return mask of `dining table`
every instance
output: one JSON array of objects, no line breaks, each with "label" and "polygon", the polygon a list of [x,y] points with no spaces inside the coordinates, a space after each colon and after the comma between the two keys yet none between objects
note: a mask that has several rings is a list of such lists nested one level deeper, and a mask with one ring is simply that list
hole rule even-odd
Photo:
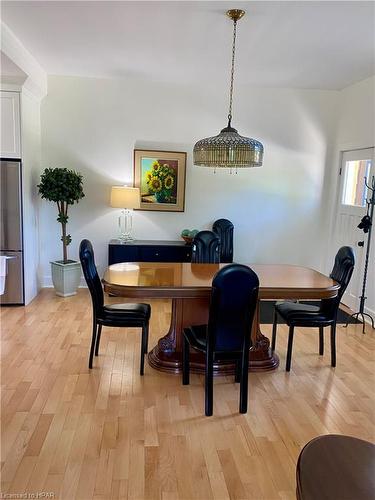
[{"label": "dining table", "polygon": [[[171,299],[171,318],[169,328],[148,353],[148,363],[155,369],[171,373],[178,373],[182,371],[182,347],[183,329],[192,325],[207,324],[212,281],[216,273],[222,268],[231,264],[211,264],[152,262],[124,262],[111,265],[106,269],[102,281],[105,292],[111,295],[135,299],[139,302],[149,299]],[[246,264],[259,276],[259,289],[258,302],[251,331],[251,344],[249,356],[249,371],[267,371],[276,369],[279,364],[279,357],[270,347],[270,341],[261,331],[259,308],[259,300],[316,300],[332,298],[338,295],[339,284],[330,278],[315,270],[301,266],[281,264]],[[216,359],[214,366],[214,374],[232,374],[235,370],[235,362],[225,359]],[[193,352],[190,358],[191,372],[203,373],[205,361],[203,353]]]}]

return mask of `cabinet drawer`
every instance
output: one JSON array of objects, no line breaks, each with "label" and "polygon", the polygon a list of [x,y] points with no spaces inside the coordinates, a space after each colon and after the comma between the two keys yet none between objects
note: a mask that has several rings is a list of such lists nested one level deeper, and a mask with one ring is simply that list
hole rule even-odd
[{"label": "cabinet drawer", "polygon": [[181,258],[181,262],[191,262],[191,247],[189,246],[190,247],[182,248],[180,258]]},{"label": "cabinet drawer", "polygon": [[146,247],[140,247],[140,261],[151,262],[191,262],[191,252],[190,247],[176,246],[177,247],[169,246],[150,246]]},{"label": "cabinet drawer", "polygon": [[123,262],[135,262],[139,260],[138,247],[133,246],[119,245],[109,245],[108,262],[109,266],[110,265]]},{"label": "cabinet drawer", "polygon": [[191,262],[191,245],[180,244],[182,242],[169,242],[163,244],[150,242],[135,241],[131,243],[123,244],[115,243],[116,240],[108,246],[108,265],[124,262]]},{"label": "cabinet drawer", "polygon": [[176,253],[174,248],[164,247],[153,247],[140,247],[140,261],[149,262],[174,262],[176,258]]}]

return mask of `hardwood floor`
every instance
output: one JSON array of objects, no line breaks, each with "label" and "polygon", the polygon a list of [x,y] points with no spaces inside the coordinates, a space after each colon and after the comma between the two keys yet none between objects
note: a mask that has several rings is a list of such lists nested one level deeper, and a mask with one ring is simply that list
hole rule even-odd
[{"label": "hardwood floor", "polygon": [[[214,417],[204,417],[204,389],[202,376],[192,375],[190,386],[182,386],[180,377],[157,372],[146,365],[144,378],[139,376],[140,330],[103,328],[100,357],[95,359],[93,371],[87,368],[91,331],[91,304],[86,290],[80,290],[77,296],[64,299],[57,297],[52,290],[45,290],[27,307],[1,308],[2,357],[2,476],[1,499],[7,494],[42,493],[63,499],[161,498],[165,500],[186,499],[295,499],[295,462],[303,445],[317,435],[331,433],[346,434],[373,441],[375,437],[374,415],[375,385],[375,331],[368,328],[364,336],[360,326],[338,327],[337,369],[330,368],[328,333],[327,329],[325,356],[318,356],[318,332],[311,329],[296,329],[291,373],[285,373],[286,328],[279,325],[277,350],[281,359],[280,368],[272,373],[249,373],[249,407],[247,415],[238,414],[239,386],[229,377],[216,378],[214,388]],[[169,302],[154,300],[152,304],[150,348],[166,330],[170,317]],[[262,325],[263,332],[270,336],[272,325]]]}]

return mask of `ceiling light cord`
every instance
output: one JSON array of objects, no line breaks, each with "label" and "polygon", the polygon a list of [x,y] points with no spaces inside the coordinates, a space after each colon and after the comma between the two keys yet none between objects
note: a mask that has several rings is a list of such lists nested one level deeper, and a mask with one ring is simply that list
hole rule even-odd
[{"label": "ceiling light cord", "polygon": [[230,96],[229,103],[228,124],[228,128],[231,128],[232,113],[233,95],[234,72],[235,66],[235,58],[236,42],[237,20],[234,20],[233,23],[234,24],[233,31],[232,57],[231,71],[230,82]]}]

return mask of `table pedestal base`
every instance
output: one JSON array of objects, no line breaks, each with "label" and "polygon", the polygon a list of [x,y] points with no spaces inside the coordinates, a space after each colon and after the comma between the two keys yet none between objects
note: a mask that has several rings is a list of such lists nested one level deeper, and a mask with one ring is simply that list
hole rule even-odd
[{"label": "table pedestal base", "polygon": [[[148,353],[148,359],[150,366],[158,370],[171,373],[180,373],[182,370],[182,336],[183,328],[193,325],[203,324],[207,324],[208,319],[209,299],[172,299],[172,312],[170,328],[167,334],[159,340],[157,345]],[[276,369],[279,364],[279,359],[277,355],[271,351],[269,339],[262,334],[260,330],[259,319],[259,302],[258,304],[254,319],[253,328],[251,334],[253,346],[250,348],[249,365],[249,371],[268,371]],[[204,373],[205,360],[203,354],[195,351],[191,349],[190,360],[190,371],[197,373]],[[214,363],[214,374],[219,375],[229,375],[235,373],[235,365],[233,361],[223,360],[219,360]]]}]

